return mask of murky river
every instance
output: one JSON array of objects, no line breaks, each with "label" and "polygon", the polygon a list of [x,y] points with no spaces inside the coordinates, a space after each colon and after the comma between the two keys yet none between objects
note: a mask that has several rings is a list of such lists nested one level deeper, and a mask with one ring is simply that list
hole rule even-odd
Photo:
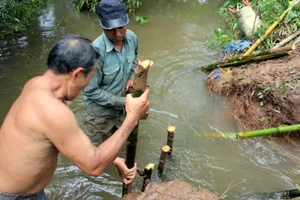
[{"label": "murky river", "polygon": [[[214,62],[218,56],[216,52],[207,49],[207,45],[214,37],[214,29],[224,26],[222,20],[214,11],[225,1],[207,0],[144,0],[142,8],[135,13],[150,20],[149,24],[139,26],[132,17],[129,28],[135,32],[139,39],[139,58],[144,59],[151,59],[156,64],[150,69],[148,79],[151,90],[150,98],[151,106],[148,119],[140,122],[136,160],[140,169],[150,163],[158,164],[162,146],[166,145],[167,135],[167,127],[171,125],[176,126],[173,155],[167,162],[162,176],[154,176],[153,181],[158,182],[177,180],[185,181],[194,186],[201,186],[220,196],[225,192],[228,200],[253,199],[265,199],[257,194],[297,188],[295,184],[300,184],[298,176],[300,172],[299,151],[293,147],[278,140],[273,141],[262,138],[255,138],[242,140],[205,137],[205,133],[221,133],[238,131],[225,98],[209,92],[203,80],[208,74],[198,71],[199,67]],[[45,14],[38,19],[38,24],[33,24],[29,32],[18,39],[1,44],[2,54],[0,58],[0,122],[2,122],[9,108],[20,92],[25,82],[31,77],[42,74],[46,68],[46,61],[48,53],[53,44],[63,35],[69,33],[78,33],[93,40],[102,32],[95,15],[90,13],[76,13],[71,0],[55,1],[45,10]],[[57,169],[53,178],[46,190],[49,199],[121,199],[122,184],[114,167],[109,168],[99,177],[91,177],[84,174],[64,157],[60,155]],[[70,104],[81,127],[84,116],[83,96],[81,95]],[[133,190],[140,190],[142,183],[142,177],[136,177],[133,186]],[[119,156],[124,156],[124,150]]]}]

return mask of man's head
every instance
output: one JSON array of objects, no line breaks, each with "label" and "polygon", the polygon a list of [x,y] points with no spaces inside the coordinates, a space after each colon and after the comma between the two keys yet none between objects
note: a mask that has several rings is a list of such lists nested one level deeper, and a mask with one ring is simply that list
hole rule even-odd
[{"label": "man's head", "polygon": [[72,34],[65,36],[54,45],[49,54],[47,64],[49,69],[53,70],[57,74],[66,74],[80,67],[83,68],[83,74],[86,76],[93,68],[100,58],[100,55],[95,49],[92,45],[90,40],[79,35]]},{"label": "man's head", "polygon": [[129,22],[129,19],[125,4],[122,0],[101,0],[98,4],[98,16],[101,27],[106,30],[111,30],[115,28],[122,27],[126,26]]},{"label": "man's head", "polygon": [[93,76],[96,70],[96,67],[100,58],[100,55],[95,49],[92,45],[90,40],[79,35],[72,35],[72,34],[64,37],[55,44],[49,54],[48,59],[47,66],[48,64],[48,70],[52,70],[55,74],[60,75],[66,75],[67,79],[69,83],[67,84],[65,100],[71,100],[75,98],[80,92],[89,82]]},{"label": "man's head", "polygon": [[129,22],[128,14],[126,8],[126,7],[122,0],[101,0],[98,4],[98,16],[100,24],[103,29],[105,34],[112,43],[114,46],[122,44],[123,38],[125,37],[127,30],[127,25]]}]

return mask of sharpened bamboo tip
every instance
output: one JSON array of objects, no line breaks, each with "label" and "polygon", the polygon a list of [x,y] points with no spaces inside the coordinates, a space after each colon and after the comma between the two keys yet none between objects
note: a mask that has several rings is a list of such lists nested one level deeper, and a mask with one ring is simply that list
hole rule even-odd
[{"label": "sharpened bamboo tip", "polygon": [[168,126],[167,131],[171,133],[174,133],[176,129],[176,127],[174,126]]},{"label": "sharpened bamboo tip", "polygon": [[162,151],[166,153],[169,152],[170,152],[171,149],[169,145],[166,145],[162,147]]},{"label": "sharpened bamboo tip", "polygon": [[155,166],[155,164],[151,163],[149,164],[148,164],[143,168],[146,170],[154,170]]}]

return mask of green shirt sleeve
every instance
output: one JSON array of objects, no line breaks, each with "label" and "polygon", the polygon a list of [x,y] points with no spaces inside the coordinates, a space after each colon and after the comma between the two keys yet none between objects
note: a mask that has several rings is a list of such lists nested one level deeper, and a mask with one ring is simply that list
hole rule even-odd
[{"label": "green shirt sleeve", "polygon": [[122,109],[124,105],[125,97],[122,97],[114,95],[110,93],[105,90],[101,89],[99,86],[101,82],[103,74],[101,68],[102,67],[99,63],[99,65],[97,68],[96,73],[87,86],[83,91],[85,96],[86,96],[91,100],[96,103],[102,106],[110,106],[114,107],[118,109]]}]

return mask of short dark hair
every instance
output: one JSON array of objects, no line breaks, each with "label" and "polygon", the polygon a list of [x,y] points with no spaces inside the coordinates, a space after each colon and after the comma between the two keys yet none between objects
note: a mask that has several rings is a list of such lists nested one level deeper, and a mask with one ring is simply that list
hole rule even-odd
[{"label": "short dark hair", "polygon": [[92,41],[80,35],[74,34],[70,34],[65,36],[54,45],[49,54],[47,64],[49,69],[53,70],[57,74],[66,74],[70,72],[79,67],[83,67],[84,71],[83,72],[85,76],[92,70],[93,66],[97,63],[100,58],[100,55],[92,45]]}]

